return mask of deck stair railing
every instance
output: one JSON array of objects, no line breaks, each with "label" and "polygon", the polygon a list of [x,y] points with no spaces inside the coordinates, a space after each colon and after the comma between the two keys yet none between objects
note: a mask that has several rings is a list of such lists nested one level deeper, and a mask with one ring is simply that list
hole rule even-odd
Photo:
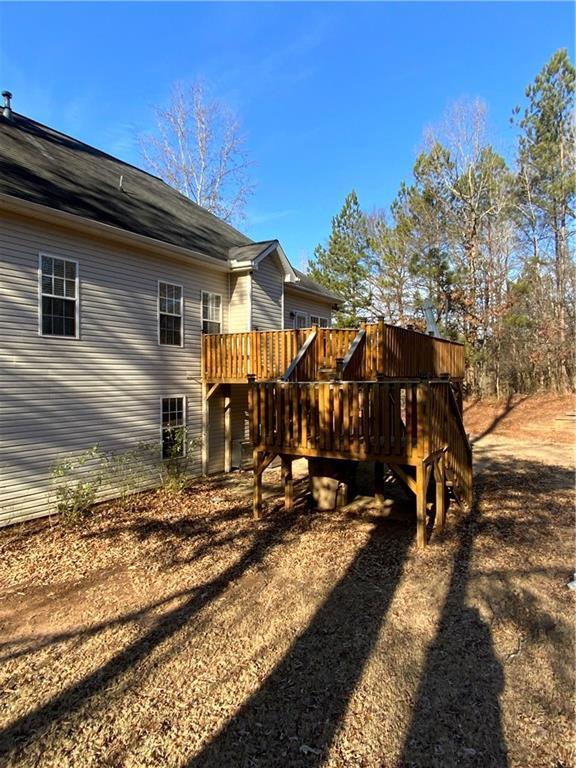
[{"label": "deck stair railing", "polygon": [[[441,440],[446,447],[446,467],[454,493],[460,502],[471,504],[472,496],[472,449],[462,419],[460,408],[453,389],[448,382],[431,382],[430,387],[430,435],[441,436]],[[440,446],[430,445],[430,454]]]}]

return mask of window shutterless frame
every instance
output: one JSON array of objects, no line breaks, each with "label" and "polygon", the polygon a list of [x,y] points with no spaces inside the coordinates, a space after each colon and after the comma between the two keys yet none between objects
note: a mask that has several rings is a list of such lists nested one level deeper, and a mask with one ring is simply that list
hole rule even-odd
[{"label": "window shutterless frame", "polygon": [[[80,339],[80,301],[79,264],[78,260],[46,252],[38,252],[38,266],[37,270],[38,278],[38,335],[44,338],[67,339]],[[43,333],[43,297],[57,299],[62,299],[66,301],[73,300],[75,304],[74,311],[75,335]],[[44,294],[42,280],[43,275],[42,264],[43,258],[56,260],[67,263],[75,264],[74,292],[74,296],[58,295],[53,292]],[[69,278],[63,277],[65,281],[72,282]]]},{"label": "window shutterless frame", "polygon": [[[159,408],[160,436],[160,455],[163,460],[170,457],[164,456],[164,433],[167,428],[164,424],[164,402],[170,400],[182,400],[182,425],[176,425],[176,428],[181,428],[186,430],[187,422],[187,395],[178,394],[160,397]],[[183,451],[182,456],[177,458],[186,458],[187,450],[186,440],[183,445]]]},{"label": "window shutterless frame", "polygon": [[[200,315],[200,327],[202,332],[204,333],[204,322],[218,324],[219,328],[218,331],[206,331],[206,333],[222,333],[222,322],[223,306],[222,295],[217,293],[201,290]],[[210,307],[210,301],[214,298],[219,298],[219,306],[218,319],[214,320],[214,319],[205,318],[204,315],[205,300],[209,301],[208,302],[207,306]]]},{"label": "window shutterless frame", "polygon": [[[304,313],[296,311],[294,317],[294,329],[299,329],[308,327],[308,316]],[[299,322],[299,320],[303,320],[305,324],[301,325]]]},{"label": "window shutterless frame", "polygon": [[[157,340],[159,345],[163,346],[184,347],[184,335],[185,331],[184,320],[184,294],[182,285],[165,280],[157,280]],[[161,341],[161,314],[171,317],[179,317],[180,321],[180,344],[172,344]],[[161,298],[161,285],[168,286],[171,288],[178,288],[180,291],[180,315],[168,312],[161,312],[161,306],[160,302]]]}]

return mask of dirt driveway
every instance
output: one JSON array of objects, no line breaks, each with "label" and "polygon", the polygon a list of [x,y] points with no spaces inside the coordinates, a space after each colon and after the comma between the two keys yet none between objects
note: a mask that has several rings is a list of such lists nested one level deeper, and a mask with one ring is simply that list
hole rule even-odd
[{"label": "dirt driveway", "polygon": [[565,585],[573,568],[573,477],[570,446],[539,452],[534,445],[495,436],[477,442],[476,504],[468,516],[451,509],[446,533],[422,552],[415,548],[413,515],[388,521],[371,513],[312,513],[302,506],[289,515],[270,497],[264,521],[252,524],[244,485],[198,484],[182,497],[148,495],[132,510],[102,509],[81,527],[72,530],[47,521],[0,531],[1,596],[0,605],[0,750],[5,766],[156,766],[388,768],[394,766],[559,768],[573,764],[573,642],[572,595]]}]

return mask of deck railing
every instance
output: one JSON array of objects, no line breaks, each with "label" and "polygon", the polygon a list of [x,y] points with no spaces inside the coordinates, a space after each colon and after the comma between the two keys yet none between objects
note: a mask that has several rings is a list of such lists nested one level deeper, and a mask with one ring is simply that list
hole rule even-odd
[{"label": "deck railing", "polygon": [[229,333],[225,334],[207,334],[202,336],[202,355],[203,375],[204,381],[246,382],[249,375],[255,375],[258,380],[280,378],[293,360],[306,337],[307,330],[297,330]]},{"label": "deck railing", "polygon": [[442,451],[446,453],[447,466],[453,476],[455,486],[465,501],[470,502],[472,489],[471,452],[449,381],[394,380],[371,382],[254,382],[249,389],[250,435],[254,450],[306,456],[326,456],[355,460],[381,460],[392,459],[399,463],[413,464],[427,459]]},{"label": "deck railing", "polygon": [[[292,330],[203,335],[203,379],[210,382],[246,382],[249,375],[254,375],[259,381],[279,379],[285,375],[306,340],[315,331],[314,343],[309,346],[296,369],[291,372],[290,381],[315,381],[320,379],[322,369],[336,370],[341,359],[345,358],[358,336],[358,329],[315,328]],[[461,344],[434,338],[420,332],[388,325],[380,322],[363,326],[364,335],[344,377],[349,380],[374,381],[381,375],[389,378],[436,377],[446,373],[453,379],[462,379],[464,375],[464,350]]]},{"label": "deck railing", "polygon": [[413,380],[370,382],[257,382],[250,386],[251,442],[256,450],[275,450],[280,453],[315,455],[337,454],[345,458],[364,460],[384,456],[425,457],[446,447],[446,432],[443,419],[432,417],[427,405],[429,391],[428,384]]},{"label": "deck railing", "polygon": [[416,331],[382,323],[366,324],[366,335],[364,352],[362,356],[359,374],[362,380],[374,380],[379,372],[390,378],[403,377],[426,376],[435,377],[448,373],[451,378],[464,378],[464,350],[463,345],[442,339],[438,339]]}]

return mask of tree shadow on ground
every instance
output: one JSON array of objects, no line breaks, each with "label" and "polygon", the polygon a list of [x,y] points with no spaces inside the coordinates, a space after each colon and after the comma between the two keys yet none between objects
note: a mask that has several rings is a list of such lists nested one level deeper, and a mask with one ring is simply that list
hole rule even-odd
[{"label": "tree shadow on ground", "polygon": [[[114,655],[103,665],[76,683],[72,684],[30,713],[22,715],[0,732],[0,754],[17,758],[19,750],[38,738],[55,724],[67,720],[76,712],[91,703],[95,706],[96,697],[135,669],[137,665],[147,658],[154,649],[181,630],[214,600],[224,593],[230,584],[238,579],[249,569],[258,565],[270,550],[281,543],[299,524],[300,512],[297,508],[293,513],[272,514],[255,527],[252,541],[237,560],[213,579],[193,587],[168,596],[156,605],[168,604],[173,600],[180,600],[178,606],[170,609],[158,617],[153,615],[154,605],[132,614],[126,620],[133,620],[150,612],[150,628],[136,640]],[[125,617],[121,617],[91,628],[48,638],[39,646],[33,645],[25,649],[23,653],[34,652],[39,647],[82,636],[89,636],[114,625],[125,623]],[[113,703],[108,698],[107,705]]]},{"label": "tree shadow on ground", "polygon": [[495,655],[489,626],[485,624],[477,610],[466,606],[465,600],[475,528],[478,517],[478,499],[470,513],[462,522],[460,532],[460,543],[454,559],[453,571],[438,631],[428,653],[416,698],[416,702],[400,759],[399,765],[408,768],[452,768],[468,766],[503,768],[508,765],[506,747],[502,731],[499,698],[504,686],[503,671]]},{"label": "tree shadow on ground", "polygon": [[351,696],[374,646],[401,576],[407,551],[413,539],[413,528],[402,523],[375,518],[373,528],[365,545],[359,550],[345,573],[303,631],[294,641],[285,655],[253,695],[202,750],[186,764],[191,768],[224,766],[321,766],[344,716]]},{"label": "tree shadow on ground", "polygon": [[[484,621],[478,610],[466,604],[467,589],[472,575],[471,562],[476,539],[482,535],[482,562],[490,562],[491,551],[500,556],[506,547],[533,552],[547,541],[547,536],[563,522],[550,510],[549,499],[552,488],[569,489],[573,488],[573,472],[565,467],[545,467],[537,462],[512,459],[493,459],[486,464],[476,481],[474,506],[459,526],[459,545],[454,558],[452,574],[437,634],[427,654],[411,719],[398,765],[405,768],[505,768],[509,763],[499,700],[504,688],[504,671],[494,649],[490,625]],[[498,614],[498,621],[511,621],[524,639],[529,639],[543,633],[560,632],[528,587],[513,581],[516,562],[511,560],[511,574],[504,566],[491,573],[492,579],[484,585],[485,600]],[[557,680],[563,682],[567,693],[571,675],[564,669],[556,669]],[[479,512],[484,498],[491,503],[493,511],[486,515]],[[551,710],[548,703],[542,711]]]},{"label": "tree shadow on ground", "polygon": [[513,410],[530,397],[530,395],[525,395],[514,402],[514,396],[511,392],[508,396],[502,412],[496,415],[488,426],[479,434],[474,436],[471,442],[472,445],[493,432],[510,414]]}]

